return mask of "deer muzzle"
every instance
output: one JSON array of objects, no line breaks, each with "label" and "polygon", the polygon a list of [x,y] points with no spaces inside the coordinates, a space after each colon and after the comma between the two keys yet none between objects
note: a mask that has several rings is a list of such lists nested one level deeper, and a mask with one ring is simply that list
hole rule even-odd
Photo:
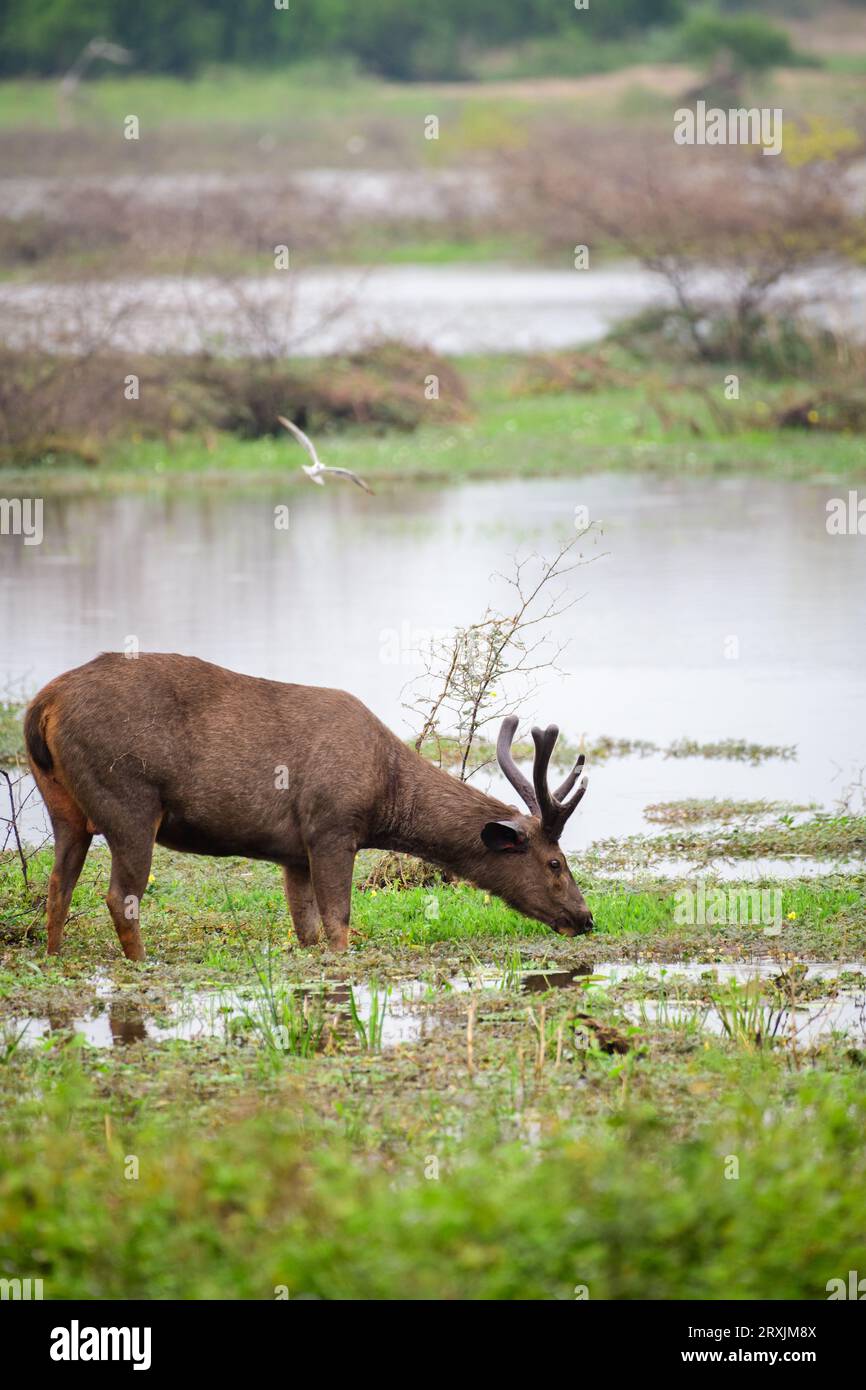
[{"label": "deer muzzle", "polygon": [[591,911],[587,908],[580,908],[563,917],[560,923],[553,928],[561,934],[571,938],[589,933],[594,930],[594,921]]}]

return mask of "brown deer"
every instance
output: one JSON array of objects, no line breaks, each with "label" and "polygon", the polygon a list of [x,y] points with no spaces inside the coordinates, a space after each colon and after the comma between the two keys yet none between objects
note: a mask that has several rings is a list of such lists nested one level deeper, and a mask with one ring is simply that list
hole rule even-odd
[{"label": "brown deer", "polygon": [[244,676],[189,656],[151,653],[133,658],[107,653],[54,679],[39,692],[25,712],[25,737],[30,763],[54,827],[55,859],[47,900],[48,952],[58,953],[72,894],[94,834],[105,835],[113,860],[107,902],[123,951],[131,960],[144,958],[138,911],[149,877],[154,843],[176,850],[215,856],[240,855],[281,865],[291,917],[300,944],[315,945],[322,925],[328,946],[347,947],[354,857],[362,847],[410,852],[491,892],[525,914],[572,938],[593,928],[592,916],[557,843],[563,827],[585,793],[586,779],[570,794],[583,768],[583,755],[555,793],[548,788],[547,770],[558,729],[534,730],[535,754],[532,785],[516,767],[510,749],[518,719],[504,719],[497,747],[499,766],[529,808],[524,813],[448,775],[407,747],[356,698],[345,692]]}]

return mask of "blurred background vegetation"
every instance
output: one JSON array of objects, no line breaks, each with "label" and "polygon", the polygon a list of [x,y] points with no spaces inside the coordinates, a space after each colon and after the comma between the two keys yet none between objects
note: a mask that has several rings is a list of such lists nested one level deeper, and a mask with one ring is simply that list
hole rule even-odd
[{"label": "blurred background vegetation", "polygon": [[[433,6],[414,0],[366,0],[362,6],[347,0],[313,0],[276,7],[275,0],[189,0],[182,7],[168,0],[131,5],[124,0],[49,0],[35,7],[30,0],[0,0],[0,73],[7,76],[56,74],[72,64],[85,44],[97,33],[132,50],[138,70],[190,76],[211,63],[274,67],[328,56],[349,58],[363,71],[399,80],[458,79],[519,70],[531,75],[601,71],[635,60],[673,61],[713,57],[720,49],[734,53],[745,67],[758,68],[794,60],[794,47],[780,20],[816,18],[825,7],[817,0],[721,0],[716,7],[677,0],[595,0],[583,10],[565,0],[523,0],[518,4],[503,4],[495,0],[440,0]],[[848,0],[849,6],[866,11],[863,0]]]},{"label": "blurred background vegetation", "polygon": [[[765,374],[755,410],[737,412],[740,431],[759,432],[783,461],[792,456],[791,434],[834,436],[825,466],[834,471],[862,442],[866,417],[862,340],[852,333],[844,274],[866,267],[866,0],[590,0],[586,10],[569,0],[444,0],[432,7],[415,0],[285,0],[192,0],[184,6],[149,0],[130,7],[115,0],[0,0],[0,467],[69,460],[88,469],[134,430],[143,454],[154,441],[199,439],[209,466],[216,439],[233,433],[252,449],[275,432],[278,404],[315,430],[353,426],[402,434],[427,416],[414,358],[404,352],[359,353],[311,370],[309,345],[295,335],[292,297],[269,299],[276,245],[292,246],[291,288],[316,272],[334,273],[333,315],[360,295],[360,273],[371,266],[573,271],[576,245],[591,244],[593,269],[616,265],[631,279],[635,315],[598,356],[544,360],[516,388],[537,413],[554,396],[568,418],[580,393],[633,400],[644,435],[657,429],[691,455],[697,439],[737,457],[743,439],[711,403],[720,366]],[[165,341],[139,349],[135,367],[147,389],[134,414],[113,398],[120,318],[132,325],[151,296],[145,277],[214,277],[233,306],[230,329],[208,310],[186,315],[192,351],[167,315]],[[672,140],[672,113],[703,100],[718,106],[784,109],[784,145],[778,159],[765,159],[759,146],[693,147],[682,160]],[[485,367],[452,389],[450,423],[493,407]],[[621,421],[636,415],[622,407],[607,415],[600,445],[634,453]],[[574,345],[583,348],[600,335],[575,322]],[[534,467],[551,454],[548,440],[520,466]],[[57,316],[57,284],[75,309]],[[441,124],[441,138],[426,138],[431,112]],[[647,284],[661,302],[641,314]],[[122,138],[131,112],[142,138]],[[571,437],[560,418],[554,439]]]}]

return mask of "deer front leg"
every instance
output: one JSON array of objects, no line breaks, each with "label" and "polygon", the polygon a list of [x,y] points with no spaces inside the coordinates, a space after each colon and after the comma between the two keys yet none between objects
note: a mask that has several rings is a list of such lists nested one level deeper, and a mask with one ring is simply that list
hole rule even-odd
[{"label": "deer front leg", "polygon": [[321,916],[328,945],[335,950],[345,950],[348,944],[351,891],[355,854],[355,848],[344,844],[333,844],[317,843],[309,856],[313,890]]},{"label": "deer front leg", "polygon": [[285,864],[283,868],[284,886],[293,926],[299,943],[303,946],[314,946],[318,943],[321,920],[312,885],[309,867]]}]

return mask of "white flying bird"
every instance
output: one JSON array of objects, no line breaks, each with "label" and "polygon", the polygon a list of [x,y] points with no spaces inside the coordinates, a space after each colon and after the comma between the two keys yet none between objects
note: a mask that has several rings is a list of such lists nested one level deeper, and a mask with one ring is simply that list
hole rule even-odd
[{"label": "white flying bird", "polygon": [[372,490],[365,481],[352,471],[345,468],[326,466],[319,460],[315,447],[309,438],[302,430],[286,417],[278,416],[278,422],[294,436],[309,454],[313,461],[312,465],[302,465],[304,473],[315,483],[319,485],[324,485],[324,473],[349,478],[361,488],[372,495]]}]

